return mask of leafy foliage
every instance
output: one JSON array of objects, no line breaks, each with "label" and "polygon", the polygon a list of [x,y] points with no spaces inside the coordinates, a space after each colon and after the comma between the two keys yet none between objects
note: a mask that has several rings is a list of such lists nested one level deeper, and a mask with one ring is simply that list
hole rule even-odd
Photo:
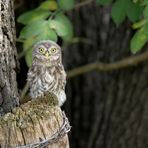
[{"label": "leafy foliage", "polygon": [[145,33],[144,28],[142,28],[136,32],[131,41],[131,49],[133,53],[135,53],[141,49],[147,41],[148,39],[148,35]]},{"label": "leafy foliage", "polygon": [[[111,14],[112,18],[116,25],[120,25],[126,18],[127,17],[128,17],[130,21],[134,23],[133,26],[134,29],[138,29],[131,40],[130,47],[130,48],[133,54],[137,52],[145,45],[148,40],[148,4],[148,0],[114,0],[116,1],[110,0],[96,0],[97,3],[101,5],[104,5],[111,4],[112,6]],[[140,20],[143,16],[144,19]],[[136,22],[137,21],[139,22]]]},{"label": "leafy foliage", "polygon": [[[73,8],[75,4],[75,0],[45,0],[36,8],[23,14],[19,17],[17,21],[25,25],[23,29],[21,30],[19,38],[23,40],[23,45],[25,53],[25,57],[27,65],[30,66],[31,62],[31,58],[32,46],[34,44],[38,41],[48,39],[55,41],[57,41],[58,37],[62,38],[65,41],[69,41],[72,39],[73,35],[73,28],[72,24],[68,18],[64,13],[69,10]],[[136,53],[137,52],[147,43],[148,39],[148,0],[96,0],[97,5],[104,5],[102,6],[110,5],[112,6],[111,13],[112,18],[115,24],[118,26],[127,18],[134,24],[132,26],[134,30],[136,28],[135,33],[131,40],[130,47],[132,53]]]},{"label": "leafy foliage", "polygon": [[58,8],[57,3],[55,0],[49,0],[42,2],[40,6],[38,7],[41,9],[54,11],[55,10]]},{"label": "leafy foliage", "polygon": [[74,2],[74,0],[68,1],[70,0],[61,0],[57,2],[56,0],[47,0],[43,2],[42,2],[38,8],[34,9],[23,14],[17,19],[18,22],[23,24],[25,25],[23,29],[22,29],[18,38],[24,41],[23,45],[25,53],[25,57],[27,65],[30,66],[32,62],[31,56],[32,50],[32,45],[41,40],[48,40],[48,39],[52,40],[56,42],[58,38],[59,37],[60,37],[65,41],[69,41],[72,39],[73,35],[73,28],[72,24],[68,18],[63,12],[73,8],[75,0]]},{"label": "leafy foliage", "polygon": [[142,15],[143,7],[138,5],[137,3],[134,3],[131,1],[128,2],[127,11],[127,15],[129,19],[133,22],[135,22],[135,21],[139,20],[139,19],[141,16]]},{"label": "leafy foliage", "polygon": [[114,4],[112,8],[112,10],[111,14],[114,21],[117,25],[118,25],[123,22],[126,16],[126,9],[128,5],[128,0],[117,0]]},{"label": "leafy foliage", "polygon": [[139,5],[139,1],[133,2],[136,0],[115,0],[117,1],[109,0],[96,0],[98,4],[103,5],[112,4],[112,8],[111,13],[113,21],[118,25],[122,23],[125,20],[126,16],[133,22],[137,21],[138,20],[139,20],[142,15],[143,10],[144,6],[140,4]]},{"label": "leafy foliage", "polygon": [[148,0],[145,0],[139,4],[143,6],[143,15],[144,19],[135,24],[137,24],[140,26],[137,26],[137,30],[138,29],[134,36],[133,37],[131,41],[131,50],[134,54],[135,53],[141,49],[146,43],[148,40]]},{"label": "leafy foliage", "polygon": [[75,4],[75,0],[58,0],[59,7],[64,10],[69,10],[73,8]]},{"label": "leafy foliage", "polygon": [[32,10],[25,13],[19,17],[17,21],[20,23],[24,24],[25,25],[32,23],[33,21],[42,20],[40,19],[45,19],[52,13],[50,11],[41,9],[34,9],[36,10]]},{"label": "leafy foliage", "polygon": [[49,22],[50,23],[50,27],[54,30],[55,30],[57,34],[65,40],[67,41],[71,40],[73,36],[72,25],[68,18],[64,15],[61,13],[57,15],[56,15],[55,19]]}]

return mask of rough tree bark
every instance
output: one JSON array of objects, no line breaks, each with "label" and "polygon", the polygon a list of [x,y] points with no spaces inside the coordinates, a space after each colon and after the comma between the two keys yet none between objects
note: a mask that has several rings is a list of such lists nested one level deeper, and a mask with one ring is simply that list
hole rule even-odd
[{"label": "rough tree bark", "polygon": [[66,117],[66,123],[64,119],[63,121],[63,116],[60,107],[56,104],[57,98],[53,96],[48,96],[46,101],[46,98],[42,98],[37,101],[28,102],[18,107],[19,103],[19,98],[16,79],[16,69],[17,57],[15,45],[15,33],[13,4],[13,0],[0,0],[0,115],[1,113],[0,122],[0,148],[9,148],[13,147],[22,148],[26,148],[30,147],[34,148],[35,146],[39,148],[47,147],[52,148],[69,148],[68,138],[66,134],[69,130],[68,121]]},{"label": "rough tree bark", "polygon": [[[147,100],[148,92],[148,63],[146,62],[139,65],[135,65],[135,67],[126,68],[121,70],[117,70],[109,72],[93,72],[73,78],[69,81],[67,88],[68,100],[66,106],[67,112],[71,118],[72,127],[71,142],[71,148],[77,148],[144,148],[148,147],[148,98]],[[67,69],[72,69],[75,67],[81,66],[88,63],[92,63],[98,61],[109,63],[117,61],[131,55],[128,47],[132,32],[130,28],[131,24],[127,21],[118,27],[115,26],[110,17],[110,7],[106,7],[102,8],[93,3],[72,11],[70,15],[75,31],[76,36],[90,39],[93,44],[82,43],[72,44],[64,49],[65,64]]]},{"label": "rough tree bark", "polygon": [[15,38],[14,12],[13,9],[13,1],[11,0],[1,0],[0,3],[0,47],[0,111],[1,115],[2,113],[10,111],[11,109],[19,104],[18,95],[17,85],[16,80],[16,64],[17,62],[16,57]]}]

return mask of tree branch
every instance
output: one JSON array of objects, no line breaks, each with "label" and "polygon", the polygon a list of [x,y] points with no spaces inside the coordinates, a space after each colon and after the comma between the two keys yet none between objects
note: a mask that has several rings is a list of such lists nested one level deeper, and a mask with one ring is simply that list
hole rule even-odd
[{"label": "tree branch", "polygon": [[92,0],[86,0],[84,1],[79,3],[75,5],[74,9],[77,9],[83,6],[87,5],[92,2],[94,1]]},{"label": "tree branch", "polygon": [[24,87],[21,93],[20,97],[20,101],[21,103],[26,94],[29,88],[29,86],[28,82],[27,82]]},{"label": "tree branch", "polygon": [[[79,67],[75,68],[71,70],[67,71],[67,78],[70,79],[70,78],[78,76],[92,71],[100,71],[100,72],[116,70],[125,68],[131,66],[136,66],[136,65],[148,60],[148,51],[147,51],[143,53],[135,56],[131,56],[127,58],[125,58],[122,60],[116,62],[110,63],[104,63],[98,62],[89,64]],[[27,92],[29,88],[28,84],[26,84],[22,92],[21,96],[22,100],[26,94],[26,92]]]},{"label": "tree branch", "polygon": [[70,78],[80,75],[93,71],[110,71],[114,70],[121,69],[131,66],[135,66],[140,63],[148,60],[148,51],[146,52],[145,52],[139,55],[129,57],[119,61],[111,63],[104,63],[98,62],[90,64],[85,65],[74,69],[70,70],[67,72],[68,78]]}]

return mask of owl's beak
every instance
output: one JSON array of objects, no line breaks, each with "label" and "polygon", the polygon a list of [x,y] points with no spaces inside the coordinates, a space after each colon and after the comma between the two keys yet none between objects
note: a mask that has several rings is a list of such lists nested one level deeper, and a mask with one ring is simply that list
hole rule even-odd
[{"label": "owl's beak", "polygon": [[48,59],[50,55],[49,52],[45,52],[45,55]]}]

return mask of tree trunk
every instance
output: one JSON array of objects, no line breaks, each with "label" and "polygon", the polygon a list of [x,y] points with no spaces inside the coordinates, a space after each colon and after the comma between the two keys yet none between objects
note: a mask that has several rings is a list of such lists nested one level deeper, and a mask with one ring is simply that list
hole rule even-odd
[{"label": "tree trunk", "polygon": [[13,108],[19,104],[17,87],[16,78],[16,64],[17,62],[16,57],[15,38],[15,31],[14,20],[13,1],[11,0],[1,0],[0,3],[0,11],[1,9],[0,18],[0,114],[2,114],[9,111]]},{"label": "tree trunk", "polygon": [[[148,92],[148,69],[147,62],[130,68],[108,72],[93,72],[70,79],[67,88],[68,100],[66,106],[67,112],[71,118],[72,127],[71,146],[73,148],[144,148],[148,147],[148,98],[147,100]],[[91,40],[91,44],[79,42],[66,47],[64,53],[66,69],[71,69],[88,63],[92,63],[98,61],[109,63],[122,59],[130,55],[129,47],[129,43],[132,34],[131,29],[131,24],[127,21],[118,27],[112,22],[110,15],[110,7],[106,7],[102,8],[93,3],[75,10],[69,14],[73,23],[76,36],[86,38]]]}]

